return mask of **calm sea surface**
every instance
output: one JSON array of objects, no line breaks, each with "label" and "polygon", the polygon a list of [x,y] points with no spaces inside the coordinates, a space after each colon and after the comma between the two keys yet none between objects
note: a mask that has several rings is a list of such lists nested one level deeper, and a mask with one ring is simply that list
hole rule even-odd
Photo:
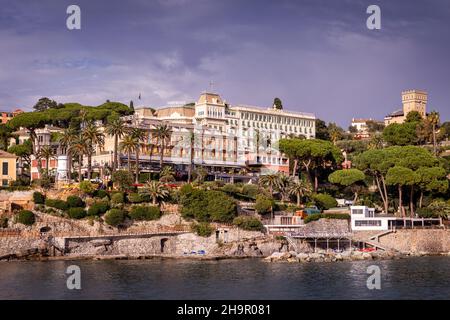
[{"label": "calm sea surface", "polygon": [[[11,262],[0,262],[0,299],[450,299],[450,257],[423,257],[399,260],[328,263],[291,264],[285,263],[268,263],[258,260],[194,261],[190,260],[92,261]],[[68,290],[66,284],[67,276],[65,272],[67,267],[74,264],[81,268],[81,290]],[[381,290],[369,290],[366,286],[367,275],[366,270],[369,265],[378,265],[381,270]]]}]

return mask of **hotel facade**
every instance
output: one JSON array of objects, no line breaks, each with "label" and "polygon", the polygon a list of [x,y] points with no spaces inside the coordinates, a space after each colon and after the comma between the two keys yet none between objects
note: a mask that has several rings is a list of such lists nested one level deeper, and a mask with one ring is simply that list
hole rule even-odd
[{"label": "hotel facade", "polygon": [[[217,94],[205,92],[201,94],[197,102],[189,104],[168,106],[156,109],[146,108],[137,108],[134,115],[124,117],[130,127],[143,129],[146,133],[146,138],[141,144],[139,159],[139,165],[141,172],[158,171],[160,158],[160,144],[157,138],[153,134],[153,129],[160,125],[164,124],[171,128],[171,135],[164,151],[163,159],[164,165],[172,165],[178,172],[186,172],[191,163],[196,166],[201,166],[207,169],[210,173],[219,172],[225,173],[256,172],[262,174],[272,172],[289,172],[289,163],[287,158],[278,150],[277,143],[281,138],[300,136],[310,139],[315,137],[315,115],[311,113],[293,112],[273,107],[265,108],[242,105],[230,105]],[[113,157],[113,137],[105,135],[105,144],[101,149],[96,147],[96,154],[92,157],[94,169],[112,165]],[[128,158],[126,154],[121,153],[119,157],[119,167],[127,167]],[[131,163],[134,167],[136,161],[135,156],[131,154]]]}]

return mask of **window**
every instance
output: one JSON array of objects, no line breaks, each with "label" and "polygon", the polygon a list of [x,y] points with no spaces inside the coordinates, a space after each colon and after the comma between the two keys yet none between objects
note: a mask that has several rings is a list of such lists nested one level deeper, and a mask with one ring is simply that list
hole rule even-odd
[{"label": "window", "polygon": [[352,212],[352,214],[362,214],[360,215],[364,214],[364,210],[362,209],[353,209]]},{"label": "window", "polygon": [[3,162],[2,167],[2,175],[8,175],[8,162]]},{"label": "window", "polygon": [[3,179],[2,182],[2,186],[8,186],[8,180],[7,179]]},{"label": "window", "polygon": [[355,222],[355,226],[359,227],[368,226],[381,226],[381,220],[356,220]]}]

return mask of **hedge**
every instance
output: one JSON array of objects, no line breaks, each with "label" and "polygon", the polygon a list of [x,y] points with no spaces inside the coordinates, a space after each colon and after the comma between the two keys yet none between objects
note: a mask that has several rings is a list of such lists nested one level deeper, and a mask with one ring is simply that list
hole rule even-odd
[{"label": "hedge", "polygon": [[263,195],[259,195],[256,197],[255,210],[260,214],[265,214],[269,213],[274,206],[275,205],[274,200]]},{"label": "hedge", "polygon": [[142,198],[141,194],[137,193],[130,193],[128,196],[128,201],[131,203],[139,203],[143,202],[143,198]]},{"label": "hedge", "polygon": [[110,198],[109,197],[109,195],[107,191],[106,190],[98,189],[100,190],[95,190],[94,193],[94,197],[102,199],[106,197]]},{"label": "hedge", "polygon": [[41,193],[37,191],[36,190],[33,194],[33,200],[35,204],[44,204],[45,202],[45,196]]},{"label": "hedge", "polygon": [[238,216],[240,217],[236,217],[233,221],[233,224],[242,229],[252,231],[263,231],[264,227],[262,223],[259,219],[255,217],[245,216]]},{"label": "hedge", "polygon": [[122,192],[118,192],[113,194],[112,194],[111,198],[111,202],[114,204],[123,204],[124,202],[124,194]]},{"label": "hedge", "polygon": [[73,208],[69,208],[68,213],[69,217],[73,219],[81,219],[85,217],[86,217],[86,211],[81,207],[71,207]]},{"label": "hedge", "polygon": [[45,201],[45,205],[49,207],[51,207],[65,211],[68,209],[68,206],[66,202],[62,200],[56,199],[46,199]]},{"label": "hedge", "polygon": [[18,214],[16,222],[29,226],[33,225],[35,222],[35,216],[33,212],[28,210],[21,210]]},{"label": "hedge", "polygon": [[76,196],[68,196],[66,201],[68,206],[68,207],[72,208],[77,207],[85,207],[85,203],[84,202],[80,197]]},{"label": "hedge", "polygon": [[88,216],[99,216],[102,214],[106,213],[110,208],[109,203],[105,201],[99,201],[101,202],[97,202],[91,205],[88,210],[87,213]]},{"label": "hedge", "polygon": [[158,206],[135,206],[131,209],[130,216],[132,219],[140,221],[144,220],[146,221],[159,219],[161,216],[161,212]]},{"label": "hedge", "polygon": [[337,202],[334,197],[331,196],[327,194],[315,194],[314,196],[313,194],[313,199],[317,207],[322,210],[327,210],[334,207],[337,207]]},{"label": "hedge", "polygon": [[350,220],[350,215],[348,214],[310,214],[304,219],[304,223],[308,223],[312,221],[316,221],[322,218],[329,219],[337,219]]},{"label": "hedge", "polygon": [[126,216],[126,212],[122,210],[118,209],[112,209],[108,211],[104,217],[105,221],[108,225],[115,226],[117,226],[121,224],[125,221]]}]

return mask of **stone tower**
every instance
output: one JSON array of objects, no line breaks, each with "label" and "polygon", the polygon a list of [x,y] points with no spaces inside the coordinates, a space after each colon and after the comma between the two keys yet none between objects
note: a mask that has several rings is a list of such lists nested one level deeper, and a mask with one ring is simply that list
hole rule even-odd
[{"label": "stone tower", "polygon": [[402,92],[402,100],[404,117],[406,117],[409,112],[413,111],[417,111],[422,117],[426,117],[427,91],[415,90],[408,90]]}]

